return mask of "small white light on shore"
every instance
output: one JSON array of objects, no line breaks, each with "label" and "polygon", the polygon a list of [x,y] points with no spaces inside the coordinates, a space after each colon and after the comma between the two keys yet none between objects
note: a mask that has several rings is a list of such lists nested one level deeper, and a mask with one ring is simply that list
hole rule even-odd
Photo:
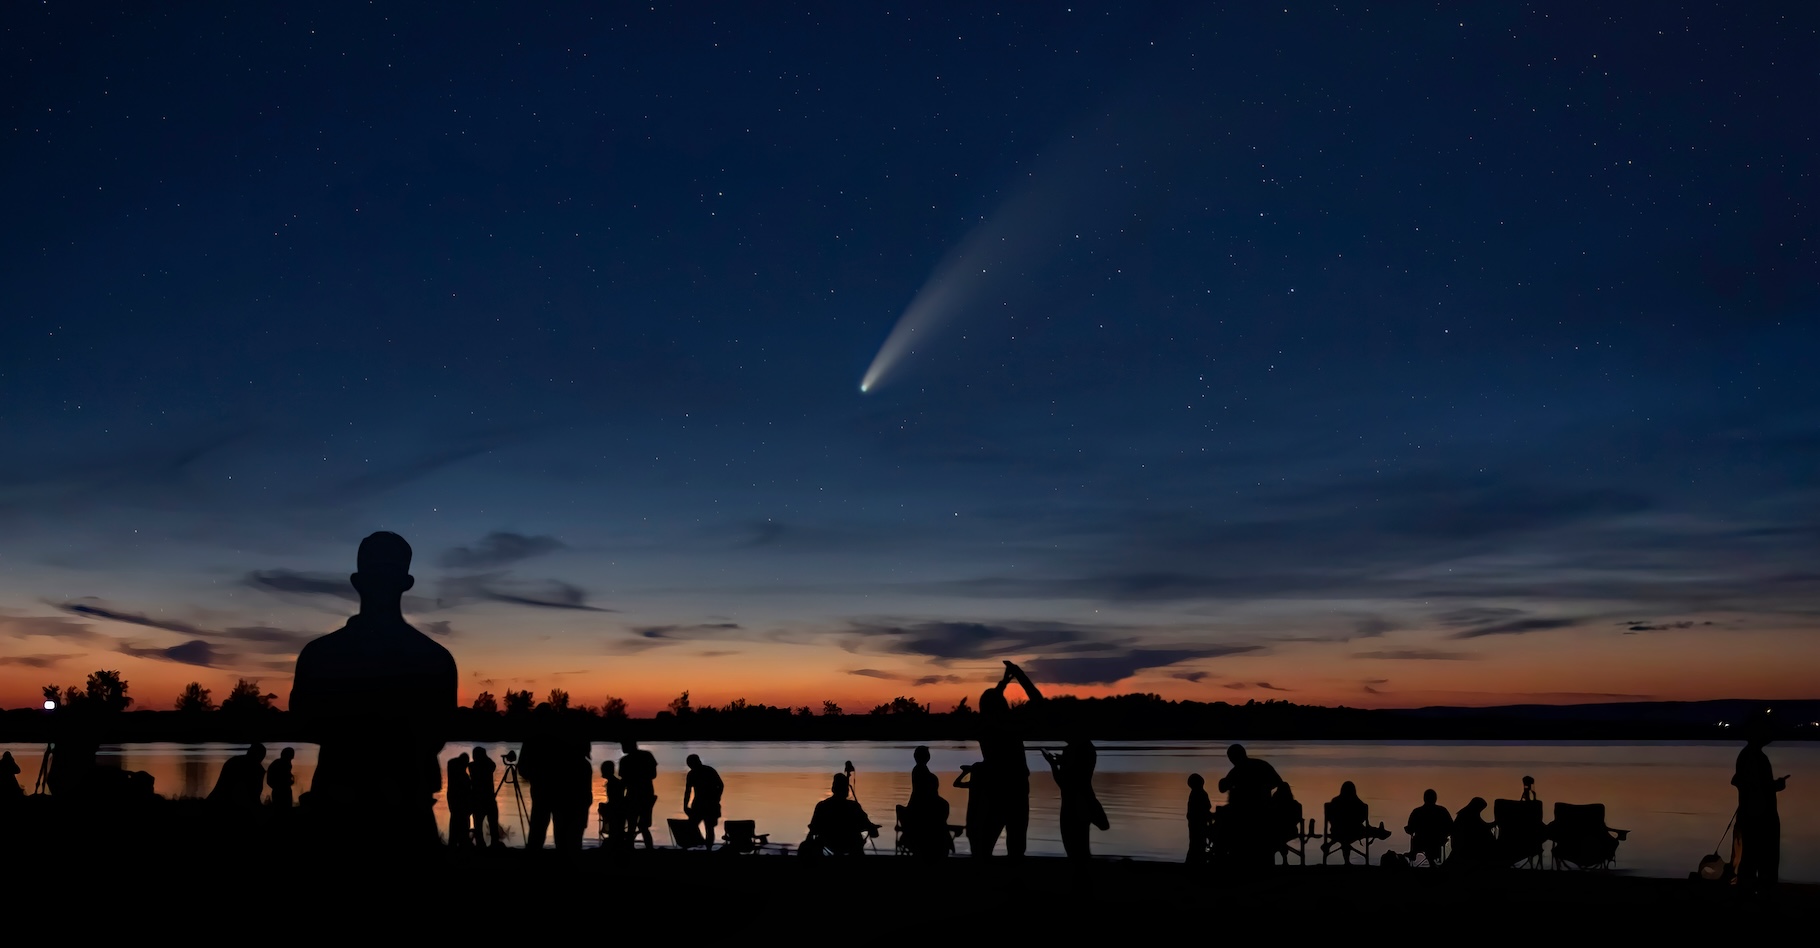
[{"label": "small white light on shore", "polygon": [[50,711],[51,710],[55,710],[57,704],[54,700],[46,699],[43,704],[44,710]]}]

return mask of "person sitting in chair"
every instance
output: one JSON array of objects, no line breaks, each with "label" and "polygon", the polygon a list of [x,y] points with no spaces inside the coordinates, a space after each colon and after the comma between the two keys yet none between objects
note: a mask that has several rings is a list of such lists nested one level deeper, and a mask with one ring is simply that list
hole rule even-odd
[{"label": "person sitting in chair", "polygon": [[879,827],[871,821],[859,803],[850,797],[848,776],[843,773],[833,775],[831,795],[816,804],[809,826],[810,839],[801,850],[806,854],[816,854],[823,848],[836,855],[858,855],[863,853],[868,838],[877,838]]},{"label": "person sitting in chair", "polygon": [[1439,864],[1445,844],[1452,830],[1453,819],[1446,809],[1438,805],[1436,790],[1429,789],[1424,792],[1424,804],[1411,812],[1405,831],[1410,836],[1411,842],[1407,858],[1413,860],[1418,854],[1424,856],[1431,865]]},{"label": "person sitting in chair", "polygon": [[1452,829],[1453,855],[1448,861],[1449,867],[1479,868],[1495,863],[1496,840],[1493,834],[1493,824],[1482,818],[1488,803],[1481,797],[1475,797],[1456,814]]},{"label": "person sitting in chair", "polygon": [[1353,844],[1367,840],[1387,839],[1391,834],[1385,829],[1368,826],[1368,807],[1358,795],[1353,781],[1344,781],[1339,794],[1329,802],[1327,811],[1329,824],[1329,839],[1323,850],[1338,848],[1345,854],[1353,852]]}]

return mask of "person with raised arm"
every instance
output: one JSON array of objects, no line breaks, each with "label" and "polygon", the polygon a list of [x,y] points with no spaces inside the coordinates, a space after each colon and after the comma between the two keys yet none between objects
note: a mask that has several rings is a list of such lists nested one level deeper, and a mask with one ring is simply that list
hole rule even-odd
[{"label": "person with raised arm", "polygon": [[1064,851],[1071,860],[1091,858],[1090,827],[1097,826],[1103,831],[1109,828],[1109,821],[1091,785],[1097,762],[1097,751],[1092,742],[1077,735],[1068,741],[1063,751],[1058,754],[1045,749],[1041,753],[1049,765],[1061,795],[1059,821]]},{"label": "person with raised arm", "polygon": [[1031,704],[1043,701],[1043,696],[1022,669],[1006,659],[1004,675],[996,685],[982,693],[979,704],[980,748],[985,780],[971,791],[978,795],[983,789],[987,807],[985,824],[979,840],[985,844],[972,849],[975,856],[990,856],[1001,832],[1005,838],[1007,855],[1020,858],[1025,854],[1029,815],[1029,771],[1024,744],[1004,690],[1016,680]]}]

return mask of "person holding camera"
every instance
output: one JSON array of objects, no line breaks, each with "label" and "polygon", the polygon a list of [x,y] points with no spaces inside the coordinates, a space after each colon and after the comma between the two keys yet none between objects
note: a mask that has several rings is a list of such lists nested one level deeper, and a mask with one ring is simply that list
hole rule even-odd
[{"label": "person holding camera", "polygon": [[[1032,704],[1043,701],[1042,695],[1020,667],[1006,659],[1004,674],[999,683],[982,694],[979,703],[980,749],[983,760],[975,772],[976,783],[971,793],[985,798],[986,816],[979,835],[969,834],[975,856],[990,856],[1002,831],[1005,838],[1007,855],[1018,858],[1025,854],[1029,815],[1029,772],[1025,748],[1005,693],[1006,687],[1015,679]],[[985,779],[979,782],[983,770]]]}]

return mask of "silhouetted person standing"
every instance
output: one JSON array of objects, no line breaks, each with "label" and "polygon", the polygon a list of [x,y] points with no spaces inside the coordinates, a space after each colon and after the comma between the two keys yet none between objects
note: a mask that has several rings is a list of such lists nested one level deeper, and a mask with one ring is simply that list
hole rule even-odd
[{"label": "silhouetted person standing", "polygon": [[413,586],[410,546],[397,534],[379,531],[361,541],[351,582],[360,597],[360,610],[342,629],[309,642],[299,654],[289,710],[304,720],[321,749],[312,781],[310,804],[321,809],[336,831],[350,828],[373,845],[427,848],[440,841],[432,809],[443,779],[438,757],[457,698],[457,665],[447,649],[404,622],[401,597]]},{"label": "silhouetted person standing", "polygon": [[1519,802],[1541,801],[1534,787],[1535,780],[1532,776],[1525,775],[1522,779],[1522,789]]},{"label": "silhouetted person standing", "polygon": [[830,795],[815,805],[809,827],[814,844],[800,850],[808,854],[819,854],[819,848],[825,848],[834,855],[858,855],[863,853],[868,837],[876,837],[878,831],[858,802],[851,798],[849,779],[845,772],[833,776]]},{"label": "silhouetted person standing", "polygon": [[285,747],[281,751],[278,759],[273,762],[267,770],[265,778],[266,785],[270,788],[272,805],[283,810],[289,810],[293,804],[293,789],[294,782],[293,765],[296,751],[290,747]]},{"label": "silhouetted person standing", "polygon": [[1429,789],[1424,791],[1424,804],[1411,812],[1404,831],[1410,836],[1410,849],[1407,855],[1412,859],[1419,854],[1425,856],[1431,865],[1438,864],[1441,860],[1443,849],[1452,831],[1453,819],[1446,809],[1437,804],[1438,796],[1435,790]]},{"label": "silhouetted person standing", "polygon": [[1279,836],[1272,824],[1275,810],[1271,797],[1284,783],[1272,766],[1265,761],[1249,757],[1242,744],[1229,745],[1227,755],[1232,767],[1216,786],[1218,790],[1227,794],[1227,809],[1232,837],[1229,850],[1241,865],[1268,865],[1272,864]]},{"label": "silhouetted person standing", "polygon": [[449,817],[448,845],[452,847],[466,847],[472,840],[472,792],[468,754],[462,753],[448,761],[444,795]]},{"label": "silhouetted person standing", "polygon": [[605,800],[597,806],[603,834],[609,847],[616,850],[629,848],[630,838],[627,832],[626,802],[624,781],[617,775],[614,761],[608,760],[601,763],[600,772],[603,779]]},{"label": "silhouetted person standing", "polygon": [[1077,737],[1069,740],[1063,752],[1058,755],[1043,750],[1043,757],[1049,764],[1061,797],[1059,822],[1065,852],[1070,859],[1090,859],[1090,827],[1097,825],[1103,830],[1110,828],[1104,811],[1092,788],[1092,780],[1097,764],[1097,751],[1091,741]]},{"label": "silhouetted person standing", "polygon": [[263,794],[265,779],[265,769],[262,764],[267,751],[262,744],[252,743],[243,754],[230,758],[224,762],[216,784],[207,798],[210,802],[245,809],[257,809]]},{"label": "silhouetted person standing", "polygon": [[579,849],[585,827],[589,800],[592,794],[592,770],[588,763],[586,740],[579,737],[569,715],[541,702],[533,712],[530,730],[519,752],[519,772],[530,784],[530,812],[526,843],[527,849],[541,849],[547,833],[553,829],[556,849]]},{"label": "silhouetted person standing", "polygon": [[654,848],[651,827],[657,795],[655,789],[657,766],[654,756],[639,747],[635,739],[622,740],[622,755],[618,772],[625,785],[627,816],[630,826],[643,841],[647,850]]},{"label": "silhouetted person standing", "polygon": [[683,801],[683,809],[692,825],[700,824],[702,837],[712,847],[717,826],[721,817],[721,806],[724,784],[716,769],[702,763],[698,755],[692,753],[686,757],[687,771]]},{"label": "silhouetted person standing", "polygon": [[1200,773],[1191,773],[1187,779],[1190,792],[1187,804],[1186,818],[1188,825],[1189,847],[1186,863],[1199,864],[1205,862],[1212,820],[1212,807],[1210,798],[1204,787],[1205,781]]},{"label": "silhouetted person standing", "polygon": [[582,712],[575,710],[566,710],[558,713],[559,780],[560,785],[554,818],[555,847],[560,850],[579,851],[582,846],[593,796],[592,782],[593,770],[589,756],[591,748],[586,738]]},{"label": "silhouetted person standing", "polygon": [[1029,773],[1024,744],[1005,693],[1006,685],[1016,680],[1032,704],[1044,699],[1025,673],[1015,663],[1004,661],[1005,671],[1000,683],[982,694],[979,704],[980,747],[986,778],[982,784],[976,784],[971,792],[984,795],[987,803],[987,819],[980,838],[984,844],[974,850],[973,855],[989,856],[1001,832],[1005,836],[1007,856],[1020,857],[1025,853],[1029,814]]},{"label": "silhouetted person standing", "polygon": [[952,783],[953,787],[967,791],[967,801],[964,812],[965,833],[969,843],[969,853],[973,855],[986,855],[995,837],[988,837],[989,820],[984,761],[961,765],[960,772]]},{"label": "silhouetted person standing", "polygon": [[483,747],[475,746],[468,767],[468,775],[474,828],[478,833],[484,826],[490,846],[503,846],[494,778],[496,765]]},{"label": "silhouetted person standing", "polygon": [[1773,889],[1779,881],[1780,839],[1781,829],[1776,796],[1786,788],[1787,776],[1776,777],[1764,749],[1773,740],[1768,714],[1753,717],[1747,722],[1746,745],[1739,753],[1732,782],[1739,792],[1733,855],[1734,884],[1757,892]]},{"label": "silhouetted person standing", "polygon": [[910,775],[911,792],[909,800],[904,808],[906,841],[912,855],[945,856],[949,852],[951,839],[948,835],[947,822],[950,808],[948,802],[939,794],[939,780],[928,766],[931,756],[928,748],[920,745],[913,750],[914,765]]}]

